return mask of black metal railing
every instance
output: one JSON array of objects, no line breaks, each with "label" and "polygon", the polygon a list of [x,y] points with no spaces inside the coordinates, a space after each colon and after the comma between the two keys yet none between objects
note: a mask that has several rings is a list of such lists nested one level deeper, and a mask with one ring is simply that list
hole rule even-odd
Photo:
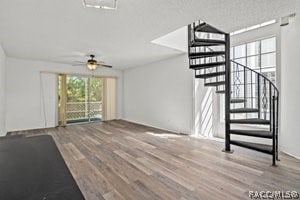
[{"label": "black metal railing", "polygon": [[[216,93],[225,93],[225,121],[226,125],[225,144],[225,151],[230,153],[230,140],[231,120],[238,119],[251,119],[252,124],[260,124],[269,125],[270,132],[272,133],[273,145],[273,158],[278,159],[278,125],[279,103],[279,92],[275,84],[266,76],[250,68],[230,59],[230,35],[219,30],[209,25],[202,21],[196,21],[188,26],[188,38],[189,46],[188,51],[190,68],[195,70],[195,78],[204,78],[204,84],[208,86],[216,86]],[[273,159],[273,164],[276,162]],[[237,103],[230,103],[232,102],[239,102]]]},{"label": "black metal railing", "polygon": [[275,84],[266,76],[252,69],[237,62],[231,60],[231,87],[230,93],[231,99],[245,99],[244,104],[241,105],[237,104],[232,104],[230,108],[232,109],[237,108],[257,109],[257,112],[242,114],[231,114],[231,119],[241,119],[239,118],[247,119],[251,118],[267,120],[270,121],[270,130],[273,135],[273,139],[276,155],[278,159],[278,126],[279,104],[279,91]]}]

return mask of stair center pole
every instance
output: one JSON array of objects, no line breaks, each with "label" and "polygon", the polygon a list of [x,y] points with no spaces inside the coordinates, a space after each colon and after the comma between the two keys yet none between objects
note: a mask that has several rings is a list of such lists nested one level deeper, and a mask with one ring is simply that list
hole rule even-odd
[{"label": "stair center pole", "polygon": [[223,151],[227,153],[232,153],[230,146],[230,112],[231,86],[231,69],[230,64],[231,66],[230,59],[230,36],[229,34],[225,34],[225,148]]}]

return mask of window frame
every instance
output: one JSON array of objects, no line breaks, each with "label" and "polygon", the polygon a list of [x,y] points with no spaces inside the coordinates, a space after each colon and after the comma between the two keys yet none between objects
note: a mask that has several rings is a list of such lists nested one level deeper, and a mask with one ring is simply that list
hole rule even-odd
[{"label": "window frame", "polygon": [[[271,71],[266,71],[270,73],[274,72],[275,74],[274,82],[272,77],[270,77],[266,76],[276,85],[277,78],[277,65],[278,67],[277,59],[277,55],[278,51],[277,46],[277,35],[272,35],[264,37],[263,37],[252,40],[250,40],[232,45],[230,48],[230,60],[234,60],[234,61],[242,59],[246,60],[245,61],[245,66],[246,66],[260,73],[266,73],[262,70],[266,70],[270,69],[270,70]],[[275,51],[273,51],[262,53],[262,47],[261,49],[262,42],[263,40],[272,39],[270,38],[275,38]],[[272,54],[275,53],[275,66],[269,67],[262,67],[262,56],[265,55]],[[259,53],[248,56],[247,48],[248,43],[249,44],[255,42],[259,42]],[[249,56],[250,57],[254,57],[255,56],[259,56],[259,68],[252,68],[247,65]],[[242,46],[240,45],[244,45],[245,51],[245,56],[237,57],[235,57],[235,47]],[[221,104],[222,99],[224,99],[224,96],[220,97],[220,103],[219,105],[222,110],[221,112],[220,110],[220,121],[221,123],[225,123],[225,112],[223,107],[221,106],[225,106],[225,103]],[[272,69],[274,69],[272,72],[271,68]]]},{"label": "window frame", "polygon": [[[232,55],[231,59],[235,61],[239,59],[245,59],[245,66],[249,66],[247,65],[248,61],[248,58],[251,57],[259,56],[259,68],[250,68],[260,73],[262,73],[262,69],[268,69],[274,68],[275,70],[275,75],[276,73],[277,69],[277,62],[276,58],[277,54],[277,36],[275,35],[265,37],[256,39],[244,42],[233,45],[230,47],[230,51],[232,51]],[[262,51],[261,44],[263,40],[272,39],[270,38],[275,38],[275,51],[273,51],[262,53]],[[264,67],[262,68],[262,59],[261,59],[263,55],[273,54],[274,52],[275,54],[275,66],[269,67]],[[248,55],[247,48],[248,47],[247,45],[254,42],[259,42],[259,52],[258,54]],[[235,57],[235,47],[240,46],[242,45],[245,45],[245,56],[239,57]],[[276,81],[276,76],[275,77],[275,83]]]}]

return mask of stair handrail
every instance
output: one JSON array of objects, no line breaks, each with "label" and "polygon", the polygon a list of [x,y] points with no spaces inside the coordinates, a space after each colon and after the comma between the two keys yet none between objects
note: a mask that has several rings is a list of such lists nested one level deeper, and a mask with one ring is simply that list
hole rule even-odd
[{"label": "stair handrail", "polygon": [[257,75],[262,77],[268,81],[274,88],[276,91],[278,97],[279,95],[279,90],[275,84],[267,77],[261,73],[258,72],[248,67],[233,60],[229,60],[232,62],[245,68],[246,69],[251,71],[252,72],[256,73]]},{"label": "stair handrail", "polygon": [[[246,66],[235,61],[231,59],[230,61],[247,69],[247,70],[251,70],[250,71],[255,73],[267,80],[267,81],[271,83],[271,84],[274,88],[275,89],[278,96],[279,96],[279,90],[275,84],[268,78],[264,75]],[[214,50],[209,47],[206,48],[209,49],[212,53],[213,51]],[[224,58],[226,56],[220,56]]]},{"label": "stair handrail", "polygon": [[[261,73],[258,72],[246,66],[235,61],[231,59],[230,61],[245,68],[245,69],[250,70],[250,71],[255,73],[267,80],[267,81],[271,83],[271,84],[274,88],[276,91],[278,97],[279,95],[279,90],[275,84],[267,77]],[[212,51],[214,50],[209,47],[206,48],[210,50],[208,51],[214,52]],[[226,57],[222,55],[221,57],[225,58],[223,57]]]}]

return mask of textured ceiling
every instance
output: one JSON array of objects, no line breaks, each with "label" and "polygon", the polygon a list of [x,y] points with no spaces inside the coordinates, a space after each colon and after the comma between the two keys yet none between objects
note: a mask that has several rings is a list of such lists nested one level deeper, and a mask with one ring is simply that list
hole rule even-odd
[{"label": "textured ceiling", "polygon": [[197,19],[201,19],[227,32],[283,16],[297,11],[300,6],[300,0],[118,0],[118,10],[112,11],[87,8],[83,8],[81,0],[4,0],[0,0],[0,42],[8,56],[21,58],[60,62],[78,60],[69,56],[80,52],[101,54],[100,58],[120,69],[152,62],[181,53],[182,52],[150,43],[155,39],[188,24]]}]

